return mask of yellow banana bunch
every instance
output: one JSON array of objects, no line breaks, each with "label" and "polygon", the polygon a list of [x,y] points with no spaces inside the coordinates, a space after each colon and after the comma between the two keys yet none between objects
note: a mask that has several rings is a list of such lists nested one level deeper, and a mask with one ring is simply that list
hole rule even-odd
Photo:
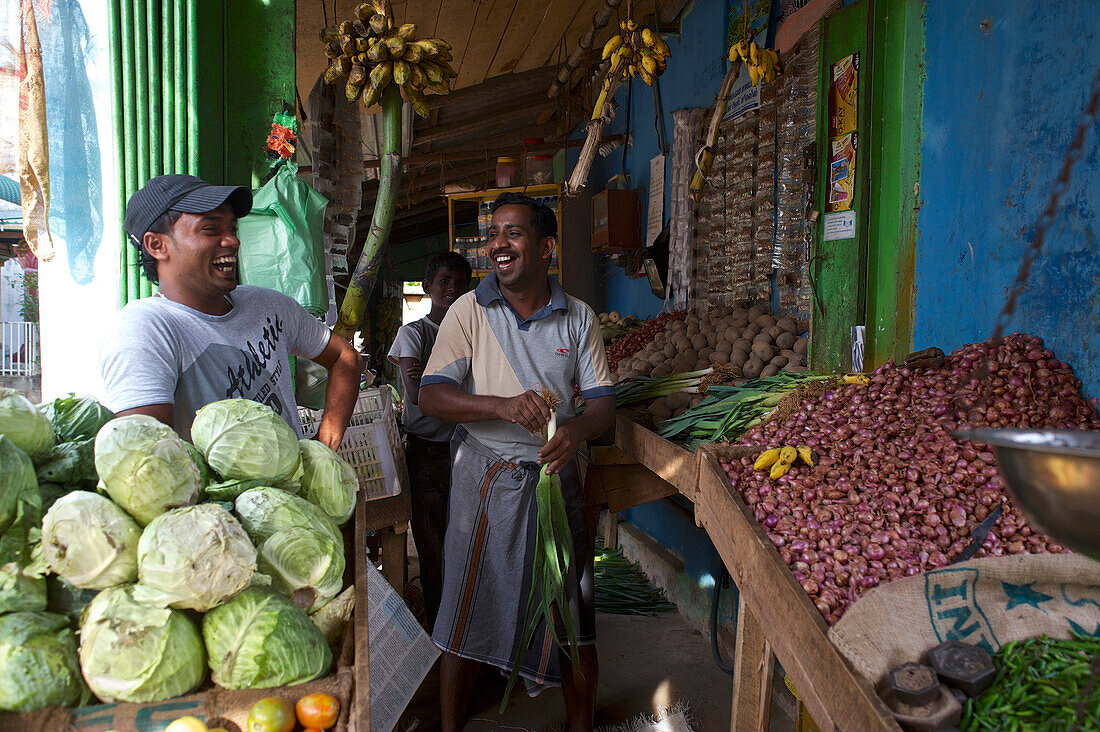
[{"label": "yellow banana bunch", "polygon": [[808,467],[813,467],[815,463],[815,457],[813,451],[807,446],[802,445],[798,446],[783,446],[765,450],[757,459],[754,464],[754,470],[768,470],[770,478],[777,479],[786,474],[797,460],[801,459]]},{"label": "yellow banana bunch", "polygon": [[868,375],[863,373],[853,373],[844,375],[841,379],[842,384],[847,385],[855,385],[868,386],[870,383],[870,379]]},{"label": "yellow banana bunch", "polygon": [[755,43],[743,39],[731,46],[728,55],[730,62],[739,60],[747,66],[752,85],[756,86],[760,81],[773,84],[779,72],[779,56],[774,50],[760,47]]},{"label": "yellow banana bunch", "polygon": [[449,63],[452,59],[450,43],[438,38],[419,38],[416,23],[396,25],[386,0],[371,0],[355,7],[355,20],[343,21],[334,29],[323,29],[320,35],[325,54],[331,61],[324,75],[325,82],[333,85],[344,80],[346,96],[349,101],[361,99],[365,106],[375,105],[390,82],[398,85],[402,96],[421,117],[428,117],[429,110],[425,94],[447,94],[450,90],[450,80],[458,75]]},{"label": "yellow banana bunch", "polygon": [[595,106],[592,119],[597,119],[602,115],[607,96],[614,84],[628,76],[641,79],[651,87],[655,79],[665,71],[671,52],[667,43],[651,28],[639,26],[633,19],[627,18],[620,22],[620,32],[610,38],[604,45],[601,55],[602,60],[611,60],[611,67],[604,81],[603,88]]}]

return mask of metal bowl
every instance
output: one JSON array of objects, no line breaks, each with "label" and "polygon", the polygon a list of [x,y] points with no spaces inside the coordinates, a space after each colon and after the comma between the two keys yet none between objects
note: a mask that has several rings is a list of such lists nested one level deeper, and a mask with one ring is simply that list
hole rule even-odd
[{"label": "metal bowl", "polygon": [[996,456],[1001,473],[1018,506],[1032,523],[1046,534],[1075,551],[1100,560],[1100,432],[1068,430],[979,429],[952,431],[953,437],[991,445]]}]

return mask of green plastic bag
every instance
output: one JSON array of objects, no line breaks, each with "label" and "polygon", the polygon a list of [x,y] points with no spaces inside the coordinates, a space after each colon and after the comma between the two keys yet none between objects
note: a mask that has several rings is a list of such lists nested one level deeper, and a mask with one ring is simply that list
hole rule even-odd
[{"label": "green plastic bag", "polygon": [[314,316],[323,317],[329,308],[323,241],[323,225],[327,199],[297,177],[297,166],[290,162],[280,167],[276,175],[254,194],[251,213],[238,221],[238,235],[242,245],[238,255],[241,283],[275,289],[293,298]]}]

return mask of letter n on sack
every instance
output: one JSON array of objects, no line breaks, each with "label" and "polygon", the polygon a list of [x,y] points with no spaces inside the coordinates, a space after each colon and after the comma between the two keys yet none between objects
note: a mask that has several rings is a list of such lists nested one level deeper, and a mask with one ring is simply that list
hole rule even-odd
[{"label": "letter n on sack", "polygon": [[928,606],[930,624],[940,642],[956,640],[980,646],[993,653],[1000,645],[996,638],[991,625],[980,606],[976,594],[979,571],[972,569],[943,569],[925,574],[925,593]]}]

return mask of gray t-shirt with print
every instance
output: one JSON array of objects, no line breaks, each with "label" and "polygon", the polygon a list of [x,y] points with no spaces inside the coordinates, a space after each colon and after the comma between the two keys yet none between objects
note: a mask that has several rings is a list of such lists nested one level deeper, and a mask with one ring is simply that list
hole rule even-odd
[{"label": "gray t-shirt with print", "polygon": [[[417,321],[404,325],[399,329],[387,358],[400,368],[400,358],[413,358],[420,362],[421,367],[426,366],[440,327],[428,318],[424,317]],[[405,398],[402,420],[406,432],[426,440],[437,442],[449,442],[456,425],[423,415],[418,406]]]},{"label": "gray t-shirt with print", "polygon": [[107,407],[116,412],[156,404],[173,403],[175,430],[188,441],[195,412],[207,404],[227,398],[245,398],[269,405],[301,436],[302,432],[295,401],[289,355],[316,358],[327,346],[331,331],[291,298],[271,289],[240,285],[227,297],[233,308],[224,316],[209,315],[160,296],[130,302],[118,313],[113,332],[101,346],[100,362]]}]

